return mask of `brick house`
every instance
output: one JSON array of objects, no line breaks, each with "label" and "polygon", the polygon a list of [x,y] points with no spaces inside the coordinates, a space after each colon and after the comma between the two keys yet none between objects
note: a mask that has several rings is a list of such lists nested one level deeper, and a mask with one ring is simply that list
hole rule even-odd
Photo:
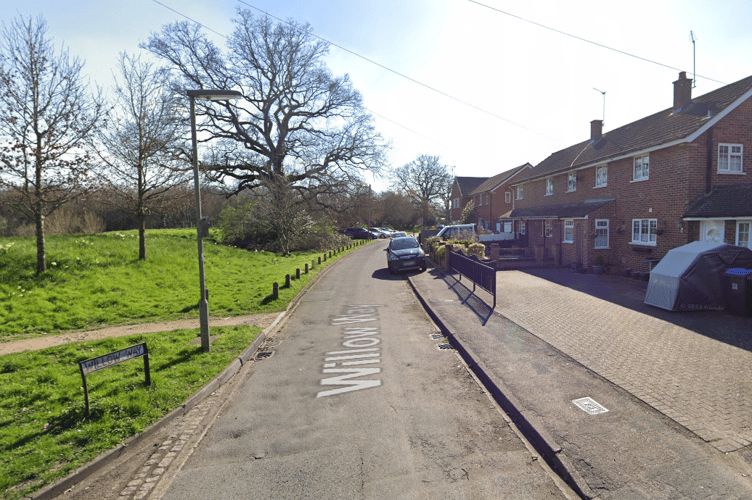
[{"label": "brick house", "polygon": [[474,200],[476,223],[479,227],[499,233],[506,232],[511,233],[511,223],[504,223],[503,218],[509,215],[513,207],[512,191],[509,184],[514,180],[519,178],[527,171],[532,170],[532,165],[525,163],[525,164],[501,173],[487,179],[470,193],[470,197]]},{"label": "brick house", "polygon": [[674,83],[674,101],[672,107],[603,134],[601,120],[592,120],[590,139],[554,153],[512,183],[515,206],[510,215],[521,234],[527,234],[528,251],[538,259],[551,258],[562,265],[590,269],[596,254],[601,254],[607,263],[618,269],[648,270],[655,259],[659,259],[671,249],[696,240],[717,240],[749,247],[752,216],[752,179],[746,177],[752,163],[752,76],[693,99],[691,95],[691,81],[683,71]]},{"label": "brick house", "polygon": [[462,211],[472,198],[471,193],[481,184],[489,178],[486,177],[455,177],[452,189],[450,213],[450,220],[452,224],[457,224],[461,219]]}]

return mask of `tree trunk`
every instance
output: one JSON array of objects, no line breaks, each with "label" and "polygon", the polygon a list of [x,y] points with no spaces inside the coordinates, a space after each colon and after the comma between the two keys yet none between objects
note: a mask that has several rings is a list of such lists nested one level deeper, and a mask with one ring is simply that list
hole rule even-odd
[{"label": "tree trunk", "polygon": [[146,219],[144,215],[139,215],[138,220],[139,218],[139,260],[146,260],[147,256],[145,238],[145,219]]},{"label": "tree trunk", "polygon": [[37,275],[46,272],[46,251],[45,246],[44,223],[44,215],[38,214],[36,218],[36,227],[37,249]]}]

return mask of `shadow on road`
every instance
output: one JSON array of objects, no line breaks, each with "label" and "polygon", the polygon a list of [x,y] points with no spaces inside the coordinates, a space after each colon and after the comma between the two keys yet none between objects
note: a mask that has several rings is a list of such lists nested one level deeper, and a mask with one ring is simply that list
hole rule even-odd
[{"label": "shadow on road", "polygon": [[439,271],[432,268],[429,272],[434,278],[443,280],[449,288],[453,290],[463,304],[467,305],[478,317],[481,321],[481,324],[484,326],[493,313],[493,309],[481,299],[478,295],[473,293],[466,285],[467,281],[465,282],[460,281],[454,276],[445,272]]},{"label": "shadow on road", "polygon": [[397,273],[393,275],[389,272],[388,268],[378,269],[372,273],[372,278],[383,280],[404,280],[407,276],[417,274],[424,271],[404,271]]}]

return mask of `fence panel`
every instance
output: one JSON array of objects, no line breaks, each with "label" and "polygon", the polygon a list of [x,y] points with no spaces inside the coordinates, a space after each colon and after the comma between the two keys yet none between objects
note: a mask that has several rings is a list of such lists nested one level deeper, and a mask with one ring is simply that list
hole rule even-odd
[{"label": "fence panel", "polygon": [[496,301],[496,269],[486,265],[475,259],[467,257],[457,252],[450,251],[448,256],[450,270],[454,270],[460,274],[460,281],[463,275],[473,283],[473,292],[474,294],[476,285],[483,289],[492,295],[493,299],[493,303],[492,310],[495,309]]}]

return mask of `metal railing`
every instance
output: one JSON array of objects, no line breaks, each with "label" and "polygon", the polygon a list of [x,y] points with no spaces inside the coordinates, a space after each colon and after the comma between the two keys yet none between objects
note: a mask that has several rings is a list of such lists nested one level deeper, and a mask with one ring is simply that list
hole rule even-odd
[{"label": "metal railing", "polygon": [[476,285],[491,294],[493,298],[493,304],[491,310],[494,311],[496,304],[496,270],[492,267],[486,265],[475,259],[467,257],[457,252],[448,251],[449,269],[458,272],[461,280],[463,275],[470,280],[473,284],[472,294],[474,294],[476,289]]}]

